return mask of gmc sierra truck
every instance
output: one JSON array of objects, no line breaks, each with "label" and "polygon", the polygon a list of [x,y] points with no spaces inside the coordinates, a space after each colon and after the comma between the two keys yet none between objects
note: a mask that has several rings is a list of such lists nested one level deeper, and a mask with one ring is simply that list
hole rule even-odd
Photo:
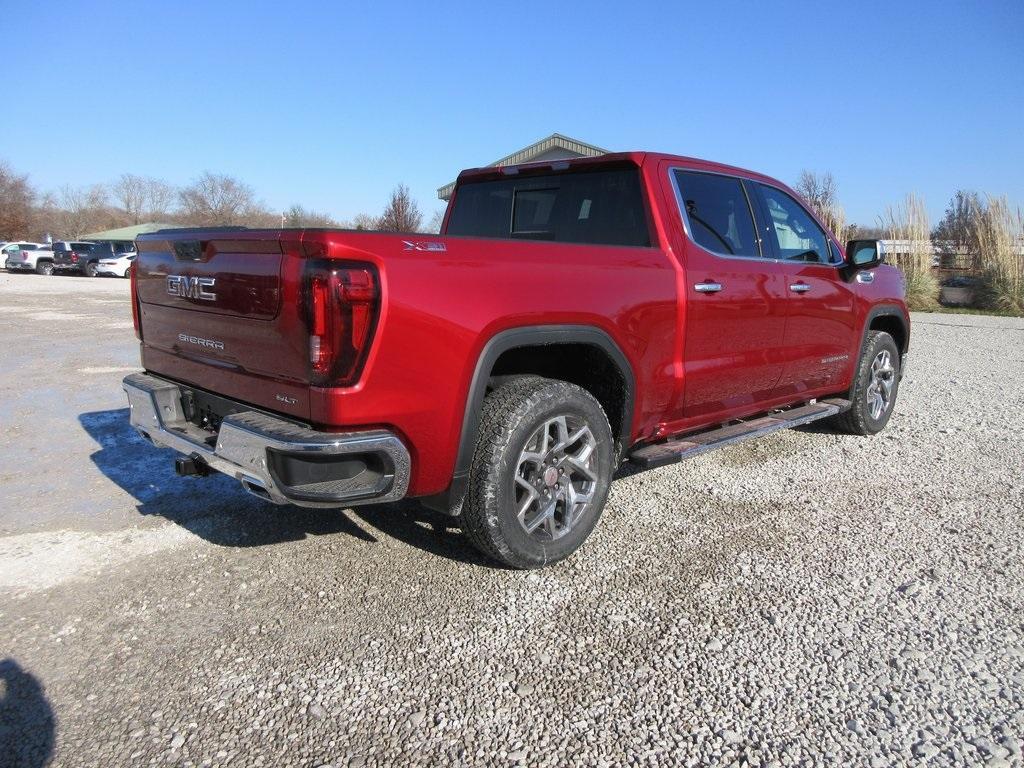
[{"label": "gmc sierra truck", "polygon": [[623,460],[649,469],[750,438],[825,418],[844,431],[872,436],[890,419],[907,357],[910,327],[901,272],[883,263],[876,241],[851,241],[845,249],[790,188],[767,176],[719,164],[664,154],[629,152],[576,160],[468,170],[459,175],[439,236],[316,229],[167,230],[139,237],[131,303],[145,371],[124,378],[133,427],[155,444],[177,449],[179,474],[226,473],[263,500],[326,509],[414,498],[453,517],[481,552],[508,566],[530,569],[559,561],[578,549],[600,518],[614,473]]}]

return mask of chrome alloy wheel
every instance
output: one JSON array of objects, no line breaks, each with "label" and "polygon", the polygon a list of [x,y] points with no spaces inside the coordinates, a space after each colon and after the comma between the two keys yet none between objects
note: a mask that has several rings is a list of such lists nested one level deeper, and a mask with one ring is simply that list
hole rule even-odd
[{"label": "chrome alloy wheel", "polygon": [[872,419],[877,421],[888,409],[892,400],[894,386],[896,379],[896,371],[892,362],[892,356],[888,350],[883,349],[875,356],[870,369],[871,379],[865,395]]},{"label": "chrome alloy wheel", "polygon": [[598,477],[594,467],[597,457],[597,442],[590,428],[583,419],[573,415],[549,418],[531,436],[519,456],[514,481],[514,494],[518,521],[528,535],[540,541],[554,541],[567,534],[589,511],[596,491]]}]

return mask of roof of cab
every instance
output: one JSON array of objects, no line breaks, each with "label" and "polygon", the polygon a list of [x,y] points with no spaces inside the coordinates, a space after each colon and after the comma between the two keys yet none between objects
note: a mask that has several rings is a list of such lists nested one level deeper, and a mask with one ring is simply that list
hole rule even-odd
[{"label": "roof of cab", "polygon": [[493,166],[466,169],[459,174],[457,183],[501,178],[521,174],[531,175],[551,170],[560,171],[598,167],[608,165],[634,165],[638,167],[651,164],[658,165],[664,161],[689,169],[740,176],[769,183],[787,189],[787,185],[767,175],[739,167],[692,157],[671,154],[640,151],[608,153],[601,156],[566,159],[497,167]]}]

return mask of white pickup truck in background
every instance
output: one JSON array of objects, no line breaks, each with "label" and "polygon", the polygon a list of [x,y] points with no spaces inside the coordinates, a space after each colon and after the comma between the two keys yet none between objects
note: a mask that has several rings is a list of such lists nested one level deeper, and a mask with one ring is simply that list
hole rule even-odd
[{"label": "white pickup truck in background", "polygon": [[49,275],[53,274],[53,251],[49,245],[38,243],[20,241],[7,243],[0,247],[0,258],[8,272],[17,272],[33,271],[38,274]]}]

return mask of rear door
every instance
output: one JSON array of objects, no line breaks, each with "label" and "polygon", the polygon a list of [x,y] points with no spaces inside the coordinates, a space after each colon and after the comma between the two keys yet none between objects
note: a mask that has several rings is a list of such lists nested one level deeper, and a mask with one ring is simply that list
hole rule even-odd
[{"label": "rear door", "polygon": [[736,177],[674,167],[668,171],[680,212],[677,252],[685,253],[685,295],[683,367],[683,401],[680,415],[687,420],[708,421],[728,418],[767,399],[776,386],[783,368],[783,342],[786,319],[786,295],[778,265],[763,256],[762,245],[756,231],[751,204],[741,179]]},{"label": "rear door", "polygon": [[763,240],[780,265],[788,298],[785,342],[786,364],[776,390],[776,396],[793,396],[825,390],[844,380],[853,363],[852,354],[856,332],[855,293],[839,273],[838,248],[829,244],[831,239],[814,218],[794,197],[777,187],[751,182],[747,184],[751,196],[757,200],[760,225],[763,229]]},{"label": "rear door", "polygon": [[210,389],[221,395],[308,418],[308,339],[300,312],[298,258],[285,259],[279,232],[246,231],[154,234],[139,239],[136,275],[143,340],[143,363],[148,370]]}]

